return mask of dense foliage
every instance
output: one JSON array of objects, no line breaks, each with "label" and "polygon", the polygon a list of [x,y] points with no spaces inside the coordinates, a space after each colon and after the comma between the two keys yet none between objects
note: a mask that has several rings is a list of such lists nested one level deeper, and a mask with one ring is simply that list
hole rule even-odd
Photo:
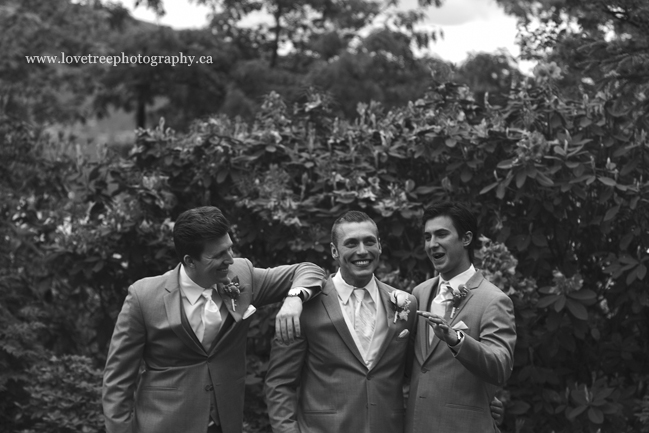
[{"label": "dense foliage", "polygon": [[[610,109],[611,95],[603,91],[568,99],[555,84],[560,70],[552,64],[538,66],[535,80],[520,82],[507,97],[502,107],[478,106],[467,88],[451,83],[434,83],[423,97],[403,108],[387,111],[378,104],[359,105],[357,120],[345,121],[333,115],[328,97],[308,91],[304,103],[288,107],[276,93],[268,95],[253,123],[218,116],[195,122],[188,133],[178,134],[161,124],[155,130],[143,130],[127,159],[108,152],[96,162],[52,157],[28,127],[4,123],[2,169],[13,176],[2,176],[2,298],[3,318],[10,326],[0,333],[0,360],[4,367],[0,389],[3,422],[11,428],[31,429],[52,421],[41,412],[19,413],[13,401],[24,407],[48,395],[44,388],[58,385],[26,373],[54,353],[85,355],[101,369],[112,325],[131,281],[162,272],[175,264],[171,235],[173,220],[186,208],[207,204],[222,207],[231,219],[237,252],[261,267],[306,260],[334,270],[329,251],[329,229],[334,219],[347,209],[363,209],[377,221],[384,245],[380,278],[407,291],[433,272],[423,253],[419,218],[424,204],[446,198],[467,201],[479,215],[484,236],[479,265],[515,302],[518,331],[514,373],[502,394],[507,406],[503,432],[649,431],[647,398],[649,322],[646,276],[649,257],[648,147],[644,130],[628,115]],[[274,307],[256,316],[249,338],[249,409],[246,420],[251,431],[264,431],[267,425],[259,384],[264,374]],[[88,426],[96,419],[85,406],[71,406]]]}]

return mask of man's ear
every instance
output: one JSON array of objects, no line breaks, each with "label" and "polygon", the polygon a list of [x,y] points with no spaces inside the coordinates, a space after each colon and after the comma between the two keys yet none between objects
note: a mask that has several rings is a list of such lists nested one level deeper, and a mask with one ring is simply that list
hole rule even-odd
[{"label": "man's ear", "polygon": [[473,234],[471,231],[467,231],[464,235],[462,240],[463,242],[463,246],[466,248],[468,248],[471,243],[473,239]]},{"label": "man's ear", "polygon": [[333,242],[331,244],[330,242],[331,254],[334,259],[338,259],[339,255],[339,253],[336,247]]},{"label": "man's ear", "polygon": [[189,255],[185,255],[183,258],[183,264],[188,268],[194,268],[195,266],[194,259]]}]

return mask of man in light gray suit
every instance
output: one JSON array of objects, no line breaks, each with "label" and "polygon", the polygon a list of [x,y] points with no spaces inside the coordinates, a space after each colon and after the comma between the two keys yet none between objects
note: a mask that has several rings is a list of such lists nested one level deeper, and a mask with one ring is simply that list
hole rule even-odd
[{"label": "man in light gray suit", "polygon": [[416,318],[416,302],[413,296],[382,283],[375,278],[374,273],[379,264],[381,247],[376,224],[365,213],[352,211],[339,218],[332,227],[331,253],[339,265],[339,271],[327,280],[320,295],[305,304],[301,317],[301,337],[289,345],[274,345],[266,378],[266,394],[270,420],[274,433],[402,433],[404,423],[404,403],[403,388],[407,349]]},{"label": "man in light gray suit", "polygon": [[[310,263],[304,263],[264,269],[257,268],[247,259],[233,257],[229,223],[218,208],[207,206],[186,211],[177,218],[173,231],[174,243],[180,263],[167,273],[137,281],[130,287],[114,329],[104,373],[103,390],[103,407],[107,433],[242,433],[246,368],[246,339],[250,316],[258,306],[280,301],[287,296],[284,306],[300,315],[302,298],[321,287],[324,274],[322,269]],[[280,328],[293,325],[293,316],[280,312]]]},{"label": "man in light gray suit", "polygon": [[446,202],[426,209],[424,215],[425,252],[440,275],[424,282],[413,290],[421,311],[414,340],[415,350],[406,420],[406,433],[455,433],[459,432],[484,433],[497,431],[488,406],[498,387],[503,385],[511,374],[516,337],[513,304],[510,298],[497,287],[489,282],[473,266],[473,247],[477,238],[477,222],[475,217],[464,205]]}]

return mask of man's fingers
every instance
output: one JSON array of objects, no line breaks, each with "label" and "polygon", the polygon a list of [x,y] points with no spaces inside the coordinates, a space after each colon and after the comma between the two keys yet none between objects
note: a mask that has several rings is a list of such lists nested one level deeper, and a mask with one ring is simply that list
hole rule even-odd
[{"label": "man's fingers", "polygon": [[301,332],[300,323],[299,317],[294,317],[293,319],[293,323],[295,331],[295,333],[294,333],[296,338],[301,336]]}]

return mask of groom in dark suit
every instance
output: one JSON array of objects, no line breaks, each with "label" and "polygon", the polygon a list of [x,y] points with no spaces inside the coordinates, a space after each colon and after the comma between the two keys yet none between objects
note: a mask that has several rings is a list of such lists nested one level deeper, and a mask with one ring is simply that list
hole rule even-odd
[{"label": "groom in dark suit", "polygon": [[248,318],[258,306],[280,301],[286,297],[277,328],[285,330],[302,311],[301,302],[308,298],[313,290],[319,290],[324,276],[322,269],[310,263],[282,266],[266,269],[255,268],[247,259],[233,257],[228,221],[217,207],[202,207],[183,212],[176,221],[173,232],[175,248],[181,264],[165,274],[136,281],[129,289],[113,333],[104,374],[103,391],[103,406],[107,433],[238,433],[242,432],[246,362],[246,336],[249,324]]}]

